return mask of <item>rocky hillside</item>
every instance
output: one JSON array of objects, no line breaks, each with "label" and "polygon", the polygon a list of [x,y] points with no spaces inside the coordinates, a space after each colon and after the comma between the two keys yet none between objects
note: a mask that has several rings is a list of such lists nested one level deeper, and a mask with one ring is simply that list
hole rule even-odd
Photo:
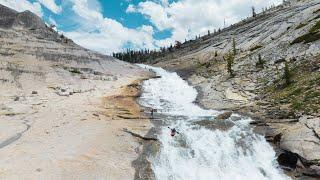
[{"label": "rocky hillside", "polygon": [[129,129],[134,128],[136,132],[147,133],[149,124],[148,120],[140,120],[140,110],[134,99],[137,95],[139,80],[149,77],[149,73],[135,66],[95,52],[90,51],[77,45],[67,38],[48,27],[39,17],[28,11],[19,13],[0,4],[0,144],[0,179],[120,179],[133,179],[135,171],[131,164],[138,156],[138,148],[140,144],[129,134],[122,131],[123,127]]},{"label": "rocky hillside", "polygon": [[214,34],[204,36],[199,39],[186,42],[174,50],[155,60],[155,65],[171,70],[176,71],[200,90],[199,103],[208,108],[230,110],[249,115],[256,118],[255,124],[259,132],[264,133],[270,142],[275,142],[275,146],[279,151],[279,161],[281,165],[290,171],[292,175],[301,178],[305,176],[312,177],[320,177],[320,42],[320,2],[316,0],[292,0],[258,15],[242,21]]}]

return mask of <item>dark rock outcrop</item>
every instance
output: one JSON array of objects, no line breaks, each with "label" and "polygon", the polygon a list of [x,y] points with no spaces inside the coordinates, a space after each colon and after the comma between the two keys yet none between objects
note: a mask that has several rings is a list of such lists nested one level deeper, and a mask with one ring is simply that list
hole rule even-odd
[{"label": "dark rock outcrop", "polygon": [[290,151],[286,151],[282,153],[278,156],[277,160],[279,164],[280,165],[285,167],[286,168],[290,168],[288,169],[292,170],[296,169],[297,165],[298,159],[299,156],[295,153],[289,152]]},{"label": "dark rock outcrop", "polygon": [[15,20],[13,24],[13,27],[17,27],[22,26],[23,28],[27,28],[33,30],[39,29],[43,29],[47,28],[47,27],[40,17],[39,17],[31,12],[27,10],[28,11],[26,11],[19,13],[16,14]]},{"label": "dark rock outcrop", "polygon": [[7,7],[0,4],[0,27],[3,28],[17,28],[19,27],[31,29],[43,29],[47,28],[45,24],[40,17],[29,11],[28,10],[20,13]]},{"label": "dark rock outcrop", "polygon": [[15,21],[16,17],[16,16],[18,13],[18,12],[7,7],[0,4],[0,27],[3,28],[8,28],[12,27]]}]

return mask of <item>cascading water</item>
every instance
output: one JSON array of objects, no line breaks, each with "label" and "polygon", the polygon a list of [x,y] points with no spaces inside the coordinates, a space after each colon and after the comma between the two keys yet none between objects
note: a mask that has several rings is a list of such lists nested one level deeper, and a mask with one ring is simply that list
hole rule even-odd
[{"label": "cascading water", "polygon": [[[154,71],[160,78],[145,81],[143,85],[143,93],[139,102],[145,106],[157,109],[163,123],[167,125],[162,127],[158,137],[161,143],[161,148],[155,157],[151,157],[151,164],[157,180],[197,180],[230,179],[234,180],[241,179],[252,180],[269,179],[288,179],[277,166],[275,159],[275,153],[272,148],[265,140],[262,136],[253,133],[249,125],[251,120],[234,114],[230,121],[234,124],[228,129],[220,130],[218,129],[210,130],[195,123],[205,119],[211,121],[217,121],[213,118],[221,112],[210,110],[205,110],[193,103],[197,96],[197,92],[194,88],[190,86],[175,73],[171,73],[159,68],[143,65],[138,66]],[[170,131],[167,126],[176,128],[180,133],[174,137],[170,137]]]}]

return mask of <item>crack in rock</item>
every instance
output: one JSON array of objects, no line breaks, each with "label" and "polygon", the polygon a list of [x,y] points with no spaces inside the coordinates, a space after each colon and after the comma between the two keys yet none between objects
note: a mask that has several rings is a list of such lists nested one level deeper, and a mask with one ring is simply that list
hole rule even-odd
[{"label": "crack in rock", "polygon": [[[320,135],[316,132],[314,128],[310,127],[305,123],[305,125],[308,129],[313,130],[311,131],[315,134],[313,135],[318,138],[320,142]],[[318,142],[317,144],[319,144]]]},{"label": "crack in rock", "polygon": [[22,124],[26,125],[26,129],[21,132],[20,132],[13,136],[7,139],[0,143],[0,149],[1,149],[11,144],[21,138],[23,134],[29,130],[31,126],[32,125],[28,124],[29,122],[28,120],[24,120]]}]

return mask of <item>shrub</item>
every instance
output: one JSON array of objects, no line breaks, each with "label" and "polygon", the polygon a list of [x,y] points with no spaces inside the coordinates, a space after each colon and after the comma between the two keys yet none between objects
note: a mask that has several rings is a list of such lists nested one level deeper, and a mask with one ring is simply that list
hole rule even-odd
[{"label": "shrub", "polygon": [[312,33],[313,33],[317,32],[320,28],[320,21],[319,21],[308,31]]},{"label": "shrub", "polygon": [[256,64],[257,69],[258,68],[262,68],[263,70],[264,66],[265,63],[260,54],[258,56],[258,62]]}]

